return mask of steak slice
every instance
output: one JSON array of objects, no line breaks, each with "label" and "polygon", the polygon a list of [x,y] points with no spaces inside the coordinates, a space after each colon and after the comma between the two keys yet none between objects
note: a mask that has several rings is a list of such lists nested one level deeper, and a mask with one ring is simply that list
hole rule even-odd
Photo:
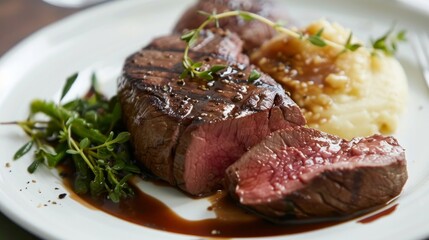
[{"label": "steak slice", "polygon": [[285,92],[281,86],[268,76],[263,74],[252,85],[247,82],[250,72],[256,68],[249,64],[248,56],[242,54],[242,41],[235,34],[216,29],[212,31],[203,31],[200,39],[190,53],[192,60],[204,63],[201,69],[206,69],[214,65],[227,65],[228,67],[217,74],[214,81],[208,81],[196,79],[178,79],[183,70],[182,60],[185,43],[176,35],[157,38],[145,48],[129,57],[126,61],[118,85],[118,94],[123,111],[123,117],[131,136],[136,158],[148,169],[161,178],[193,195],[205,195],[221,187],[226,168],[240,157],[246,151],[273,131],[296,125],[304,125],[305,121],[300,110]]},{"label": "steak slice", "polygon": [[[195,29],[208,18],[197,11],[201,11],[211,13],[215,12],[220,13],[229,11],[240,10],[252,12],[274,21],[278,20],[278,14],[274,13],[272,1],[264,0],[199,0],[196,4],[188,9],[180,18],[173,31],[176,33],[181,33],[185,30]],[[221,19],[219,23],[221,28],[237,33],[244,42],[244,50],[247,52],[259,47],[267,40],[272,38],[275,34],[275,30],[267,25],[258,21],[253,21],[247,22],[238,17],[231,17],[229,18]]]},{"label": "steak slice", "polygon": [[349,141],[312,129],[304,127],[295,127],[275,132],[255,146],[227,169],[226,179],[228,191],[245,207],[274,222],[300,222],[347,218],[356,214],[361,214],[367,210],[385,204],[400,193],[407,179],[407,174],[404,150],[393,137],[385,137],[378,135],[366,138],[355,138]]}]

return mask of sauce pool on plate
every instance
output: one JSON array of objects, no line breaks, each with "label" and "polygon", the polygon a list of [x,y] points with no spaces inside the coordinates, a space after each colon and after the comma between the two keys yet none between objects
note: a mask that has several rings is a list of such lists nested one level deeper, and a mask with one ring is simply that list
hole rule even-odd
[{"label": "sauce pool on plate", "polygon": [[[323,228],[338,224],[338,222],[328,222],[312,224],[298,225],[277,225],[261,219],[237,206],[229,196],[223,191],[219,191],[207,199],[211,202],[211,206],[205,211],[213,211],[217,217],[213,218],[194,221],[185,219],[177,214],[168,206],[159,200],[147,194],[134,186],[135,198],[123,200],[118,204],[106,199],[95,199],[88,195],[79,195],[71,193],[70,196],[75,200],[92,209],[97,209],[129,222],[154,229],[175,233],[207,237],[221,237],[225,238],[234,237],[261,237],[293,234],[306,232]],[[159,187],[163,191],[176,190],[171,187]],[[66,179],[67,186],[70,186],[70,179]],[[188,201],[194,201],[191,196]],[[161,183],[155,181],[157,185]]]}]

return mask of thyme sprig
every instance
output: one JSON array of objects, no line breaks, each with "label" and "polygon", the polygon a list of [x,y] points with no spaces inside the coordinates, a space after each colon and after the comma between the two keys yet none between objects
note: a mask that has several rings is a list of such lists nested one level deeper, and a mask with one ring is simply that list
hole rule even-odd
[{"label": "thyme sprig", "polygon": [[261,73],[254,69],[253,69],[250,74],[248,78],[248,82],[251,83],[255,82],[257,80],[261,77]]},{"label": "thyme sprig", "polygon": [[[44,164],[51,168],[67,161],[73,163],[75,169],[74,190],[79,194],[90,193],[93,197],[107,196],[111,201],[116,202],[133,195],[133,191],[126,182],[131,176],[140,172],[139,168],[131,161],[128,143],[130,134],[121,130],[120,122],[121,116],[121,111],[119,103],[116,97],[109,99],[105,98],[96,88],[96,76],[92,77],[91,89],[84,97],[62,104],[62,100],[74,83],[78,75],[75,74],[68,78],[62,92],[59,103],[53,101],[33,100],[30,105],[30,114],[27,120],[8,123],[18,125],[31,139],[15,153],[14,159],[17,160],[35,148],[33,161],[27,169],[32,174],[40,165]],[[43,115],[49,120],[40,120],[39,115]]]},{"label": "thyme sprig", "polygon": [[180,77],[181,79],[188,77],[195,78],[195,77],[206,80],[213,80],[213,75],[227,66],[217,65],[213,66],[209,69],[202,69],[203,63],[199,62],[194,62],[189,55],[190,48],[194,46],[198,39],[202,30],[211,23],[215,22],[215,26],[219,26],[219,20],[224,18],[233,17],[239,17],[245,21],[249,21],[256,20],[266,24],[276,30],[277,32],[284,33],[292,37],[308,41],[312,44],[319,47],[330,46],[342,51],[347,50],[354,51],[361,47],[361,44],[351,44],[352,34],[344,45],[322,38],[323,29],[320,29],[315,35],[304,34],[300,32],[294,31],[285,27],[280,23],[272,21],[255,13],[244,11],[230,11],[218,14],[215,12],[211,14],[206,12],[199,12],[203,15],[207,16],[207,19],[197,28],[184,33],[180,38],[187,43],[184,53],[182,64],[183,64],[184,70]]},{"label": "thyme sprig", "polygon": [[394,33],[394,27],[391,27],[385,34],[380,37],[376,39],[371,41],[373,49],[376,50],[380,50],[385,54],[389,56],[393,56],[397,51],[397,47],[398,43],[407,41],[406,40],[406,31],[402,30],[398,32]]},{"label": "thyme sprig", "polygon": [[[274,22],[257,14],[250,12],[236,10],[217,14],[215,11],[211,14],[206,12],[198,12],[208,18],[197,28],[189,31],[182,35],[181,39],[187,43],[185,50],[184,49],[183,64],[184,70],[180,77],[181,79],[188,77],[195,78],[195,77],[209,81],[213,79],[213,75],[227,67],[219,64],[207,69],[202,69],[203,63],[199,62],[194,62],[189,56],[190,48],[194,46],[198,39],[202,30],[213,21],[218,28],[219,26],[219,20],[224,18],[233,17],[239,17],[245,21],[249,21],[256,20],[266,24],[276,30],[277,32],[282,33],[294,38],[310,42],[312,45],[320,47],[330,46],[336,49],[341,53],[348,51],[355,51],[364,46],[361,43],[352,43],[353,35],[351,31],[346,42],[342,44],[322,38],[322,36],[324,29],[320,29],[316,34],[306,34],[286,28],[281,22]],[[387,55],[394,55],[397,50],[397,44],[406,40],[406,32],[403,30],[393,35],[393,27],[384,35],[371,42],[373,50],[380,50]],[[249,82],[252,82],[253,77],[249,77]]]}]

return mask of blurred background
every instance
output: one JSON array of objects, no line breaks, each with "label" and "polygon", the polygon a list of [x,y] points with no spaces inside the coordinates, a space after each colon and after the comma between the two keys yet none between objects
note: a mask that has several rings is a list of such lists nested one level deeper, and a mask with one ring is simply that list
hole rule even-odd
[{"label": "blurred background", "polygon": [[85,8],[86,7],[70,8],[66,8],[54,6],[41,0],[0,0],[0,57],[9,49],[15,45],[21,40],[40,28]]}]

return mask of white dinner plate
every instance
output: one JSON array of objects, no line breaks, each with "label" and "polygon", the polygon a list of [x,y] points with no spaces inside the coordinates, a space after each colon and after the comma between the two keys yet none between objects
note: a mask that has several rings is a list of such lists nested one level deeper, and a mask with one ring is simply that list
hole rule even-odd
[{"label": "white dinner plate", "polygon": [[[39,31],[20,43],[0,59],[0,122],[25,119],[27,115],[29,102],[34,98],[53,99],[58,95],[66,77],[77,71],[81,72],[80,82],[71,95],[78,96],[86,89],[88,76],[95,70],[103,84],[104,90],[114,95],[116,81],[125,58],[145,45],[154,37],[169,33],[180,15],[193,1],[161,0],[116,1],[86,10]],[[429,126],[429,92],[425,84],[411,43],[415,33],[425,30],[429,17],[410,9],[405,9],[391,1],[298,0],[277,1],[279,11],[303,24],[323,17],[353,29],[354,34],[362,39],[379,36],[394,24],[408,30],[409,43],[401,45],[397,56],[404,67],[408,76],[410,96],[407,110],[395,135],[406,149],[408,164],[409,179],[393,213],[367,224],[353,220],[319,230],[285,236],[270,237],[274,239],[419,239],[429,236]],[[32,160],[30,154],[17,161],[12,161],[13,153],[28,140],[16,126],[0,126],[0,210],[18,224],[45,239],[202,239],[197,236],[174,234],[136,225],[83,205],[69,197],[58,201],[58,194],[67,191],[56,171],[41,167],[35,174],[28,174],[26,168]],[[148,183],[141,183],[145,190],[170,206],[181,215],[190,219],[211,217],[206,208],[207,200],[192,200],[177,192],[163,190]]]}]

